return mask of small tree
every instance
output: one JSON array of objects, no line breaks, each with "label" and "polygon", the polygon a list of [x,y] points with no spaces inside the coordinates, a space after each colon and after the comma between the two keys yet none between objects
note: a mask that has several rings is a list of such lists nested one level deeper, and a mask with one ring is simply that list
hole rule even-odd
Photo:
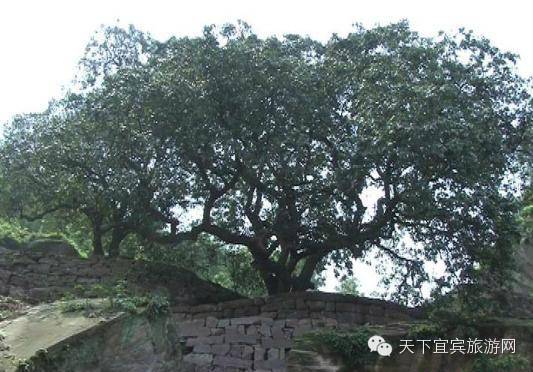
[{"label": "small tree", "polygon": [[[173,225],[173,230],[177,224],[174,218],[162,214],[179,203],[181,195],[179,177],[180,172],[165,162],[165,147],[154,138],[150,113],[141,105],[150,99],[149,86],[145,84],[146,71],[142,68],[155,42],[131,26],[129,30],[112,27],[101,30],[91,42],[81,63],[82,69],[76,93],[69,93],[61,100],[51,103],[49,109],[43,113],[17,116],[7,129],[0,153],[0,171],[4,180],[2,199],[3,209],[9,214],[29,220],[37,220],[52,214],[62,213],[61,218],[78,218],[80,214],[91,226],[94,255],[119,255],[120,245],[128,235],[141,231],[150,234],[167,224]],[[165,178],[171,171],[173,176]]]}]

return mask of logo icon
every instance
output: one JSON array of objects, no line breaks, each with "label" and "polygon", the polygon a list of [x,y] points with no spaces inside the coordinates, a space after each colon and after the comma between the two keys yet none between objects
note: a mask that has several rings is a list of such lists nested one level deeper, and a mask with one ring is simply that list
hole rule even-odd
[{"label": "logo icon", "polygon": [[373,335],[375,336],[370,337],[368,341],[368,346],[371,352],[376,352],[381,356],[390,356],[392,352],[392,347],[390,344],[386,343],[384,338],[378,335]]}]

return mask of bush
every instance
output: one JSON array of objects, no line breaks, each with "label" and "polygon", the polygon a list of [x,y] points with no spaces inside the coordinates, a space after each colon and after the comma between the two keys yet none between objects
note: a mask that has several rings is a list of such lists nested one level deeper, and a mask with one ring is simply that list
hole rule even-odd
[{"label": "bush", "polygon": [[24,228],[18,223],[13,221],[9,221],[4,219],[0,219],[0,245],[3,245],[9,248],[14,248],[18,247],[28,241],[28,239],[31,234],[28,230]]},{"label": "bush", "polygon": [[349,331],[323,330],[310,333],[304,336],[299,340],[295,340],[296,343],[316,351],[330,353],[340,358],[344,366],[344,370],[348,371],[375,363],[378,354],[369,352],[368,345],[368,339],[373,335],[366,327],[362,327],[355,330]]},{"label": "bush", "polygon": [[[62,312],[75,312],[82,311],[87,314],[92,313],[109,313],[126,312],[134,314],[144,313],[148,318],[153,319],[168,312],[169,306],[169,301],[167,296],[161,293],[154,293],[146,295],[140,295],[132,293],[128,287],[127,281],[123,280],[119,280],[113,285],[107,285],[99,284],[88,287],[80,286],[76,286],[73,292],[64,296],[61,305]],[[87,298],[100,298],[104,300],[101,304],[91,301]]]},{"label": "bush", "polygon": [[47,230],[40,227],[31,226],[31,224],[25,225],[20,221],[13,219],[4,219],[0,218],[0,246],[4,246],[11,249],[17,249],[28,245],[33,242],[40,241],[59,241],[64,242],[73,247],[82,257],[86,257],[90,249],[87,248],[87,244],[91,244],[83,241],[80,237],[81,232],[71,231],[69,230],[67,233],[54,231],[53,229]]},{"label": "bush", "polygon": [[519,355],[508,355],[498,356],[498,357],[482,355],[477,358],[472,365],[471,372],[499,372],[503,371],[514,372],[525,372],[530,371],[528,367],[530,364],[527,358]]}]

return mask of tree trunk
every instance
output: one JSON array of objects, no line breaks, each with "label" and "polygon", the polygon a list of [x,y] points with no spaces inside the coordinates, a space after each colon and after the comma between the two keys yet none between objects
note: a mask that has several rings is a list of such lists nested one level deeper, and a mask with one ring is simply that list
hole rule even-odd
[{"label": "tree trunk", "polygon": [[104,252],[102,242],[102,240],[101,221],[92,221],[92,230],[93,235],[92,239],[93,245],[93,254],[97,256],[103,256]]},{"label": "tree trunk", "polygon": [[313,289],[315,287],[311,281],[311,276],[297,276],[297,277],[288,274],[283,276],[278,276],[272,273],[261,271],[261,274],[269,295],[274,295],[283,293],[304,291],[309,289]]},{"label": "tree trunk", "polygon": [[91,208],[87,208],[82,211],[87,217],[91,224],[92,230],[92,240],[93,250],[92,254],[96,256],[103,256],[104,254],[102,239],[103,235],[102,228],[103,216],[95,209]]},{"label": "tree trunk", "polygon": [[127,235],[126,231],[122,228],[114,228],[112,231],[112,235],[111,240],[108,246],[108,253],[109,257],[118,257],[120,254],[120,245],[121,243]]},{"label": "tree trunk", "polygon": [[290,281],[283,280],[271,274],[270,276],[264,280],[267,291],[269,295],[273,295],[292,292],[297,292],[304,291],[308,289],[313,289],[314,287],[310,280],[308,281],[304,281],[298,278],[291,277]]},{"label": "tree trunk", "polygon": [[303,291],[316,288],[312,282],[312,278],[316,268],[321,259],[320,255],[307,257],[297,276],[294,271],[297,270],[296,265],[283,265],[279,273],[272,273],[264,266],[258,265],[258,269],[259,269],[269,295],[281,294],[282,293]]},{"label": "tree trunk", "polygon": [[253,264],[254,268],[258,270],[269,295],[300,291],[314,288],[312,278],[317,266],[323,256],[319,254],[309,256],[305,258],[299,257],[295,252],[294,244],[291,245],[289,240],[280,240],[281,253],[276,260],[263,248],[266,244],[259,246],[247,246],[254,259]]}]

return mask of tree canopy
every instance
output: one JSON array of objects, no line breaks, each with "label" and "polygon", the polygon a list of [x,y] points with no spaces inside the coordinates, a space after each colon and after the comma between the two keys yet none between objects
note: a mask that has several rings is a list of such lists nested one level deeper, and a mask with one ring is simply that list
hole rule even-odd
[{"label": "tree canopy", "polygon": [[89,44],[77,86],[43,113],[20,116],[12,121],[1,144],[2,202],[10,212],[34,219],[60,210],[83,215],[91,225],[95,254],[118,255],[121,242],[130,235],[161,244],[175,245],[208,234],[222,242],[246,247],[269,293],[312,289],[314,275],[330,263],[350,270],[353,261],[373,252],[397,268],[399,294],[406,295],[428,278],[424,262],[442,260],[448,269],[440,284],[452,284],[468,281],[482,260],[505,255],[498,243],[511,229],[515,203],[505,188],[505,178],[520,166],[518,154],[531,130],[532,111],[529,82],[515,73],[515,55],[500,51],[485,39],[465,31],[432,39],[421,37],[404,22],[371,29],[357,28],[345,37],[335,35],[326,43],[295,35],[261,39],[245,24],[206,28],[202,36],[178,38],[160,42],[135,29],[108,28]]}]

